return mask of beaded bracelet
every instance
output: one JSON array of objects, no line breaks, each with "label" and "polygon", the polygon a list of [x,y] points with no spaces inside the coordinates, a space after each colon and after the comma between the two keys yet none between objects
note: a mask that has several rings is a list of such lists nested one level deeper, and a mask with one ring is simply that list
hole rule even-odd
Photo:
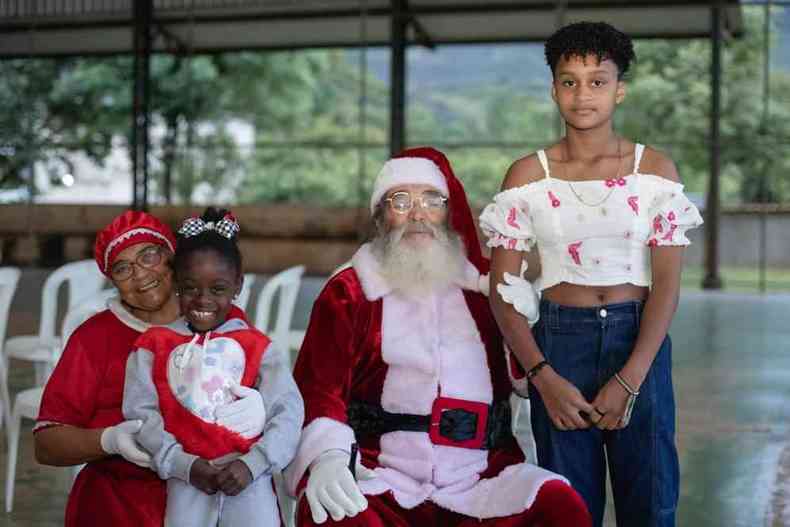
[{"label": "beaded bracelet", "polygon": [[548,365],[548,363],[546,360],[542,360],[528,371],[526,374],[526,378],[528,382],[537,375],[542,368]]}]

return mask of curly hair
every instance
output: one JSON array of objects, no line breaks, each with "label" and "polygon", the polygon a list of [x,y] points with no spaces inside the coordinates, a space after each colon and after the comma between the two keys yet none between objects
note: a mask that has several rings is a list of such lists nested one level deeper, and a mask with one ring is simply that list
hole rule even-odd
[{"label": "curly hair", "polygon": [[[189,255],[195,252],[207,250],[212,250],[234,268],[239,276],[242,272],[242,257],[237,242],[237,238],[235,234],[228,238],[219,234],[215,229],[203,231],[195,235],[185,236],[179,232],[177,239],[177,244],[172,266],[177,277],[183,271]],[[224,209],[219,209],[209,206],[203,213],[201,217],[203,221],[216,223],[222,220],[231,211]]]},{"label": "curly hair", "polygon": [[545,58],[554,76],[558,61],[563,57],[567,60],[572,56],[583,57],[590,55],[596,55],[599,61],[610,59],[618,66],[618,79],[622,79],[628,70],[631,62],[636,58],[631,38],[607,23],[601,22],[579,22],[562,27],[549,37],[545,44]]}]

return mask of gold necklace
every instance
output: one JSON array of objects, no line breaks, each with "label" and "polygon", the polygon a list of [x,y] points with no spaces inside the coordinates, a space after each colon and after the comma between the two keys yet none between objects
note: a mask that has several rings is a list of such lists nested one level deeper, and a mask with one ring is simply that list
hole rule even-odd
[{"label": "gold necklace", "polygon": [[[614,179],[615,183],[604,197],[595,203],[589,203],[583,199],[573,186],[570,180],[567,179],[567,170],[566,165],[568,161],[567,150],[567,145],[563,152],[563,178],[578,201],[584,205],[593,208],[598,207],[608,200],[608,199],[614,191],[617,185],[616,182],[620,177],[622,166],[621,139],[618,137],[618,169]],[[606,215],[605,209],[601,212]]]}]

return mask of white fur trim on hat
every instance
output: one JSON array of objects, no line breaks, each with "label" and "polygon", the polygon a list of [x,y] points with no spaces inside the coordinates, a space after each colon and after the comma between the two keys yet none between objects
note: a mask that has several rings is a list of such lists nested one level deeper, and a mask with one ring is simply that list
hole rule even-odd
[{"label": "white fur trim on hat", "polygon": [[371,213],[386,192],[396,186],[411,184],[424,184],[433,186],[446,197],[449,193],[446,180],[438,166],[428,159],[416,157],[409,157],[405,158],[397,158],[387,161],[378,175],[374,183],[370,203]]}]

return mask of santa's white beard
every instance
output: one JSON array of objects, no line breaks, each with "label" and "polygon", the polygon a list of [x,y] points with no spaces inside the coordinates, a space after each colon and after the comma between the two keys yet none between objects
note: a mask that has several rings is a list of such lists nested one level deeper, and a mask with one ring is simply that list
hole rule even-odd
[{"label": "santa's white beard", "polygon": [[[443,226],[438,227],[422,222],[412,222],[379,235],[372,243],[373,253],[379,262],[383,276],[393,290],[405,296],[416,297],[424,296],[426,292],[443,289],[454,282],[460,282],[463,275],[465,256],[464,248],[461,238],[455,233]],[[432,232],[433,238],[419,242],[413,242],[403,236],[407,232]]]}]

